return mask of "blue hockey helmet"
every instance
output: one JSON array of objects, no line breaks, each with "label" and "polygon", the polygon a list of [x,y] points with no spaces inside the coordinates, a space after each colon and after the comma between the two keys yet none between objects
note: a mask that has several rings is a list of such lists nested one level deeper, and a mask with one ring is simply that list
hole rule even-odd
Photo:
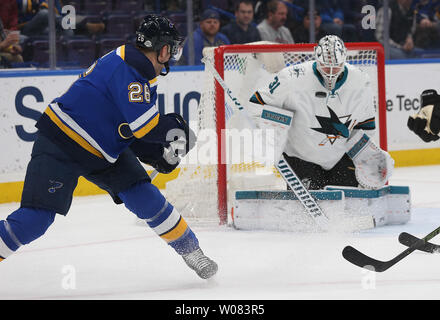
[{"label": "blue hockey helmet", "polygon": [[136,45],[143,48],[151,49],[154,51],[159,52],[164,45],[168,45],[171,56],[171,60],[177,61],[180,59],[183,49],[184,41],[184,37],[180,36],[178,31],[173,23],[165,17],[153,14],[147,14],[136,31]]}]

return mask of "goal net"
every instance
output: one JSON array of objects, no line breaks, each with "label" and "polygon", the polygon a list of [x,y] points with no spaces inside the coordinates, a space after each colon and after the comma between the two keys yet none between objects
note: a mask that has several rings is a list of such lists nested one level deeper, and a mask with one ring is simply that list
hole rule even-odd
[{"label": "goal net", "polygon": [[[233,211],[235,192],[239,190],[286,190],[286,185],[273,166],[264,164],[251,155],[255,152],[257,136],[243,129],[243,121],[231,107],[237,102],[230,98],[234,96],[249,113],[251,109],[249,99],[260,86],[268,84],[273,78],[275,73],[287,66],[299,64],[313,59],[314,44],[276,44],[258,43],[242,45],[228,45],[215,48],[204,48],[204,59],[215,67],[232,94],[227,94],[215,79],[212,73],[205,67],[202,93],[198,109],[197,122],[190,121],[190,125],[197,133],[197,143],[194,149],[181,161],[179,177],[167,183],[166,190],[167,197],[185,217],[211,220],[222,224],[227,223]],[[347,62],[356,66],[369,74],[374,92],[374,103],[377,114],[376,123],[378,127],[374,139],[383,149],[387,150],[384,63],[383,47],[378,43],[346,43],[347,51]]]}]

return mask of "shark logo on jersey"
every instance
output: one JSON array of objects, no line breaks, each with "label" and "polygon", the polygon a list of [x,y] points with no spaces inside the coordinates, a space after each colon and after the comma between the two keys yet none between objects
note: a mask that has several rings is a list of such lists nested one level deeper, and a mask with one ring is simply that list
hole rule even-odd
[{"label": "shark logo on jersey", "polygon": [[[330,114],[330,118],[320,116],[316,116],[316,118],[320,124],[322,128],[312,128],[312,130],[325,134],[326,138],[318,145],[322,146],[325,145],[328,141],[333,145],[337,139],[342,138],[348,138],[350,133],[349,131],[349,127],[351,123],[351,115],[348,115],[340,117],[328,106],[327,107]],[[345,123],[341,122],[341,119],[345,119]]]}]

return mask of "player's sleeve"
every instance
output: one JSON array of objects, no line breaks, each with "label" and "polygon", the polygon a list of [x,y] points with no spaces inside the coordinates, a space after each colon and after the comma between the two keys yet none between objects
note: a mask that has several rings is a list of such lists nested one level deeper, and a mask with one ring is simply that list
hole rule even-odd
[{"label": "player's sleeve", "polygon": [[276,74],[272,80],[264,86],[258,89],[251,97],[249,101],[256,104],[265,105],[269,105],[280,108],[283,108],[284,106],[288,91],[288,85],[289,87],[288,79],[286,73],[288,72],[287,69],[283,69],[283,70]]},{"label": "player's sleeve", "polygon": [[142,138],[158,125],[159,121],[159,112],[157,104],[157,77],[147,82],[137,80],[133,72],[127,67],[121,64],[110,79],[109,90],[115,102],[128,124],[135,138]]}]

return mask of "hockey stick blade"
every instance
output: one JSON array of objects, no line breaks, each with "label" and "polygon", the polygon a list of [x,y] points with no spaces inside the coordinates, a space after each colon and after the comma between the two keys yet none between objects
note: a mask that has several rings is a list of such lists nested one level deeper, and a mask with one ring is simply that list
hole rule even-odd
[{"label": "hockey stick blade", "polygon": [[377,260],[366,255],[362,253],[356,249],[350,246],[344,247],[342,254],[345,259],[353,264],[366,269],[377,272],[381,272],[385,271],[416,250],[424,247],[428,241],[440,233],[440,227],[439,227],[433,231],[423,238],[418,240],[405,250],[392,259],[387,261],[383,261]]},{"label": "hockey stick blade", "polygon": [[388,262],[377,260],[366,255],[351,246],[346,246],[342,252],[343,257],[348,261],[357,266],[367,269],[371,271],[382,272],[388,269],[391,266],[388,266]]},{"label": "hockey stick blade", "polygon": [[[406,232],[404,232],[400,234],[398,239],[400,243],[408,247],[409,247],[419,240],[421,239],[417,237],[410,234]],[[426,242],[426,243],[422,248],[417,249],[428,253],[440,253],[440,245],[433,244],[429,242]]]}]

